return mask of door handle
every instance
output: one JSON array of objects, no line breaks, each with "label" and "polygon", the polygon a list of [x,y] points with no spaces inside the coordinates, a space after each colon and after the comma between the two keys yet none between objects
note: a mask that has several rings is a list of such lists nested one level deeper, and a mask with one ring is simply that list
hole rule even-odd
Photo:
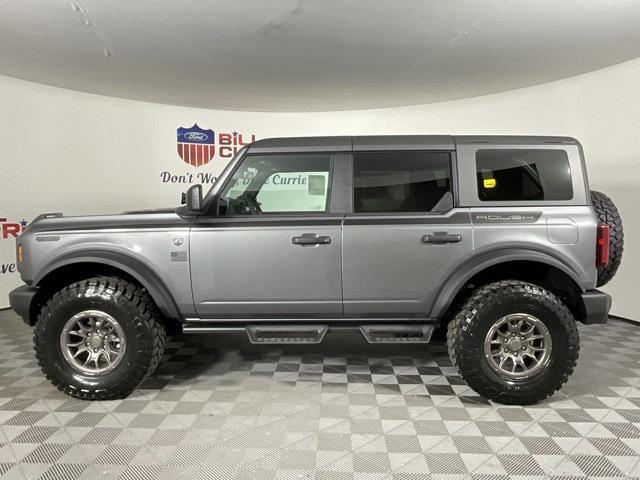
[{"label": "door handle", "polygon": [[450,234],[446,232],[435,232],[432,234],[427,234],[422,237],[422,241],[425,243],[439,244],[456,243],[462,241],[462,235],[458,234]]},{"label": "door handle", "polygon": [[303,246],[308,245],[331,244],[331,236],[326,236],[320,235],[313,233],[305,233],[300,236],[296,236],[292,237],[292,244],[297,245],[301,245]]}]

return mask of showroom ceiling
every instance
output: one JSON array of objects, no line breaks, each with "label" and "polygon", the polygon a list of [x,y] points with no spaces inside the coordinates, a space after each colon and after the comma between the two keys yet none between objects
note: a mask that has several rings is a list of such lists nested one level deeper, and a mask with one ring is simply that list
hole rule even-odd
[{"label": "showroom ceiling", "polygon": [[162,103],[239,110],[296,111],[339,110],[420,104],[513,89],[583,73],[634,58],[640,54],[640,1],[584,0],[474,0],[319,0],[187,0],[79,0],[33,0],[0,2],[0,74],[82,91]]}]

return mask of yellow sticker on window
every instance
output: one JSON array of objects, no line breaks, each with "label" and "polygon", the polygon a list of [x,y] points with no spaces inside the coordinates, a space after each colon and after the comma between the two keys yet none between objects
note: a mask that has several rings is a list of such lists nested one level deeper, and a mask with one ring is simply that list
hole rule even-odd
[{"label": "yellow sticker on window", "polygon": [[496,184],[496,179],[492,178],[487,178],[489,179],[484,179],[483,182],[484,188],[489,189],[495,188]]}]

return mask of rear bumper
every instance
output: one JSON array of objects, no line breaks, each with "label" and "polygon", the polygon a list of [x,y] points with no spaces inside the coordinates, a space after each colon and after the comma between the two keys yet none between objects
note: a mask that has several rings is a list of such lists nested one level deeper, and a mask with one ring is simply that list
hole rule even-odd
[{"label": "rear bumper", "polygon": [[20,315],[26,324],[32,326],[33,324],[30,315],[31,305],[33,300],[39,289],[28,285],[22,285],[9,293],[9,300],[11,308],[19,315]]},{"label": "rear bumper", "polygon": [[598,290],[590,290],[581,294],[585,312],[583,323],[588,324],[598,324],[607,323],[608,315],[611,305],[611,296]]}]

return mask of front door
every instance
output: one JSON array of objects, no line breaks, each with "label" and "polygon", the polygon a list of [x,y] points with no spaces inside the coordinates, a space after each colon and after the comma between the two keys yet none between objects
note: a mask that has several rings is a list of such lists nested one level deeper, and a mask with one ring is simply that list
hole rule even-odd
[{"label": "front door", "polygon": [[247,155],[220,194],[214,214],[195,223],[191,231],[191,265],[193,294],[197,312],[202,318],[289,317],[337,316],[342,313],[341,255],[341,226],[343,215],[332,215],[329,211],[333,155],[312,153],[277,155]]},{"label": "front door", "polygon": [[468,208],[454,208],[451,153],[435,151],[388,151],[384,152],[353,152],[353,212],[345,217],[343,229],[343,275],[345,316],[390,317],[411,317],[424,318],[428,316],[439,289],[458,263],[472,253],[472,230]]}]

